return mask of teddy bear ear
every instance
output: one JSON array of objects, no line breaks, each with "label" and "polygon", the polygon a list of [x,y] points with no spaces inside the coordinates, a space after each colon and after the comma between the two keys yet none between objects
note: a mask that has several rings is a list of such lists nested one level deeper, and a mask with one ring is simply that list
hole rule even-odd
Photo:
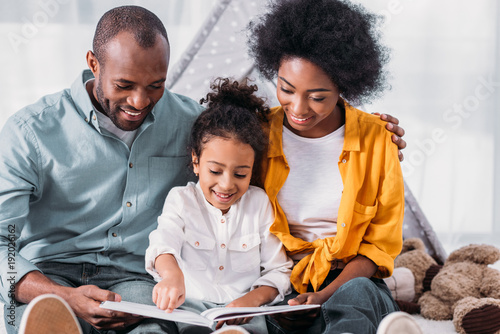
[{"label": "teddy bear ear", "polygon": [[408,251],[416,250],[420,250],[425,252],[426,250],[425,246],[423,242],[420,238],[409,238],[405,240],[404,240],[401,253],[410,252]]},{"label": "teddy bear ear", "polygon": [[500,259],[500,250],[494,246],[482,244],[483,245],[474,244],[462,247],[454,251],[450,254],[446,260],[446,263],[467,261],[483,265],[493,264]]}]

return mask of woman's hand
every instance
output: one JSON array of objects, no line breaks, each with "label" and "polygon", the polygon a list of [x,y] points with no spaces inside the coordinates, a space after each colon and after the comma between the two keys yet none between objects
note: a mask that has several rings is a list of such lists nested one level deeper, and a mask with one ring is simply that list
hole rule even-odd
[{"label": "woman's hand", "polygon": [[404,158],[402,151],[406,146],[406,141],[401,138],[405,135],[405,130],[399,125],[399,121],[397,118],[387,114],[374,113],[374,115],[379,115],[380,119],[387,122],[386,127],[387,130],[393,133],[392,137],[392,141],[398,146],[399,152],[399,160],[403,162]]}]

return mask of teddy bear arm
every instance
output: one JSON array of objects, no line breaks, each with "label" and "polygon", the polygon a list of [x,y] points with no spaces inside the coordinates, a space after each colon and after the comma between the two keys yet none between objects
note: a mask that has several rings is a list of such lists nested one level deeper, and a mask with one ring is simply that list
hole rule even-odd
[{"label": "teddy bear arm", "polygon": [[500,271],[496,270],[492,268],[486,268],[481,285],[480,290],[481,294],[486,297],[497,298],[495,299],[500,299]]},{"label": "teddy bear arm", "polygon": [[435,320],[452,320],[452,309],[450,304],[444,301],[433,295],[431,291],[426,291],[418,301],[421,311],[421,315],[425,318]]}]

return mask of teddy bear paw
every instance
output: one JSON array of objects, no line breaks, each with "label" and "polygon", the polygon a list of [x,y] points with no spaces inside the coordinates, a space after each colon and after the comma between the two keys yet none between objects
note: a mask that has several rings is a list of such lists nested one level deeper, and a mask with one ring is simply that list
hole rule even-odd
[{"label": "teddy bear paw", "polygon": [[453,322],[457,331],[462,334],[500,334],[500,300],[492,298],[479,298],[468,297],[459,301],[455,306],[453,320]]}]

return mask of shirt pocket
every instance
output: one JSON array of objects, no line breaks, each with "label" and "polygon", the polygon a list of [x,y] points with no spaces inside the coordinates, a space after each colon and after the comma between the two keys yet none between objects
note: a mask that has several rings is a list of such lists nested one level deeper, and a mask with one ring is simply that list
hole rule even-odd
[{"label": "shirt pocket", "polygon": [[260,237],[258,233],[254,233],[235,238],[229,242],[228,248],[230,261],[232,269],[236,272],[247,272],[252,270],[259,266],[260,266]]},{"label": "shirt pocket", "polygon": [[363,205],[356,201],[354,205],[352,223],[353,226],[357,226],[358,229],[366,229],[369,224],[376,214],[378,209],[378,201],[375,202],[375,205],[371,206]]},{"label": "shirt pocket", "polygon": [[186,235],[181,254],[185,267],[194,270],[207,270],[207,264],[213,262],[215,242],[216,241],[211,238],[201,234],[193,231],[189,231]]},{"label": "shirt pocket", "polygon": [[363,205],[356,201],[354,205],[354,212],[355,212],[361,215],[374,217],[377,211],[378,207],[378,201],[375,202],[375,205],[371,206]]},{"label": "shirt pocket", "polygon": [[183,186],[187,184],[189,172],[188,170],[189,156],[170,157],[149,157],[148,164],[148,193],[147,206],[158,209],[162,209],[166,196],[171,188],[177,186]]},{"label": "shirt pocket", "polygon": [[360,245],[365,237],[366,232],[372,220],[376,215],[378,207],[377,203],[373,206],[369,206],[363,205],[358,202],[355,202],[353,210],[351,223],[346,227],[344,222],[340,225],[349,229],[340,231],[344,231],[342,240],[345,240],[341,250],[336,256],[338,258],[343,258],[357,254],[359,250]]}]

